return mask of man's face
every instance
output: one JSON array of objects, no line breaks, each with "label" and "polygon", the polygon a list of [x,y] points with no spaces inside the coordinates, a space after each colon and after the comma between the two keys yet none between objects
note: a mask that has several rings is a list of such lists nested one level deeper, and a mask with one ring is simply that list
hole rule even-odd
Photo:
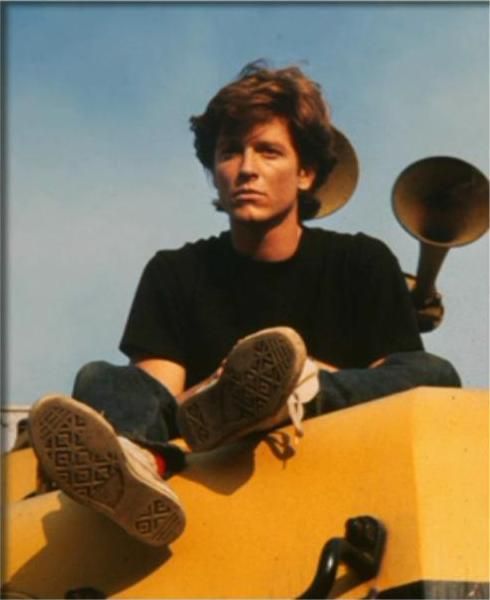
[{"label": "man's face", "polygon": [[245,222],[265,222],[288,216],[296,218],[298,206],[298,191],[309,189],[314,179],[314,173],[301,168],[286,122],[279,118],[273,118],[266,122],[255,126],[245,134],[237,137],[222,135],[218,136],[214,165],[214,183],[218,192],[220,205],[229,215],[231,220]]}]

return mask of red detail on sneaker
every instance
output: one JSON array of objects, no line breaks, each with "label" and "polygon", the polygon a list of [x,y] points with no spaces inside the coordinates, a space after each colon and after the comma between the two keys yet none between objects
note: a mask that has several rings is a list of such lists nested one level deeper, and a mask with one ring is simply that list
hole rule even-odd
[{"label": "red detail on sneaker", "polygon": [[155,460],[157,471],[160,476],[164,475],[167,469],[167,463],[163,455],[153,450],[150,450]]}]

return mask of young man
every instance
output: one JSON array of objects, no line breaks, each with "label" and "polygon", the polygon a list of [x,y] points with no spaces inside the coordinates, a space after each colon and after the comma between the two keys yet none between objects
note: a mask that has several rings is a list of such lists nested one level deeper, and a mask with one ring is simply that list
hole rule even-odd
[{"label": "young man", "polygon": [[219,91],[201,116],[191,118],[197,156],[212,176],[218,196],[217,207],[228,215],[229,230],[216,237],[187,244],[179,250],[157,252],[145,268],[136,293],[120,346],[132,363],[120,368],[103,362],[91,363],[78,372],[72,398],[53,396],[41,399],[31,410],[30,433],[34,449],[47,476],[73,498],[103,512],[139,539],[156,546],[170,543],[185,529],[184,508],[161,475],[177,469],[178,451],[167,441],[182,435],[193,451],[204,451],[250,433],[292,420],[299,431],[303,415],[310,417],[420,385],[460,386],[456,372],[447,362],[424,352],[407,286],[396,259],[384,244],[363,234],[349,235],[304,226],[302,221],[321,212],[322,191],[336,162],[332,150],[335,133],[319,87],[296,68],[273,70],[254,64],[247,66],[238,79]]}]

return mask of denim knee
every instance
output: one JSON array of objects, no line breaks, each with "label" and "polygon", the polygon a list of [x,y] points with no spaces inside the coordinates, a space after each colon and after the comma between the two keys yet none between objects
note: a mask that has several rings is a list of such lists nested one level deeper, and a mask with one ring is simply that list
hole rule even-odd
[{"label": "denim knee", "polygon": [[425,351],[413,351],[411,352],[395,353],[388,356],[385,361],[384,365],[389,366],[401,366],[407,369],[407,372],[412,372],[416,378],[421,378],[420,384],[441,387],[461,387],[462,383],[459,375],[453,365],[447,360],[443,358]]},{"label": "denim knee", "polygon": [[91,392],[100,386],[100,382],[107,381],[108,373],[114,369],[115,369],[114,365],[102,360],[100,361],[93,361],[86,364],[80,368],[75,378],[72,395],[76,399],[86,401],[92,396]]},{"label": "denim knee", "polygon": [[463,385],[460,377],[453,365],[447,360],[432,354],[426,353],[428,362],[430,368],[434,373],[437,383],[436,385],[443,387],[460,387]]},{"label": "denim knee", "polygon": [[114,365],[105,361],[94,361],[82,366],[75,379],[72,396],[76,399],[90,406],[105,417],[113,426],[117,432],[131,439],[147,443],[162,443],[178,435],[176,420],[177,403],[166,387],[142,369],[132,364],[122,366]]}]

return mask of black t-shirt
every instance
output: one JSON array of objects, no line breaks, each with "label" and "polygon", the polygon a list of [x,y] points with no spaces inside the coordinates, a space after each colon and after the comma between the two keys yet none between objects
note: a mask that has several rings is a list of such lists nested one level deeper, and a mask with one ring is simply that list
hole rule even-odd
[{"label": "black t-shirt", "polygon": [[310,356],[343,368],[364,368],[375,360],[394,352],[423,349],[414,310],[397,260],[384,243],[363,234],[342,234],[315,228],[304,228],[298,249],[291,258],[278,262],[262,262],[240,255],[233,249],[229,232],[185,245],[180,249],[158,251],[146,266],[139,283],[119,348],[131,358],[140,356],[164,358],[183,365],[187,372],[186,386],[192,385],[214,372],[238,339],[263,328],[284,325],[292,327],[302,335]]}]

